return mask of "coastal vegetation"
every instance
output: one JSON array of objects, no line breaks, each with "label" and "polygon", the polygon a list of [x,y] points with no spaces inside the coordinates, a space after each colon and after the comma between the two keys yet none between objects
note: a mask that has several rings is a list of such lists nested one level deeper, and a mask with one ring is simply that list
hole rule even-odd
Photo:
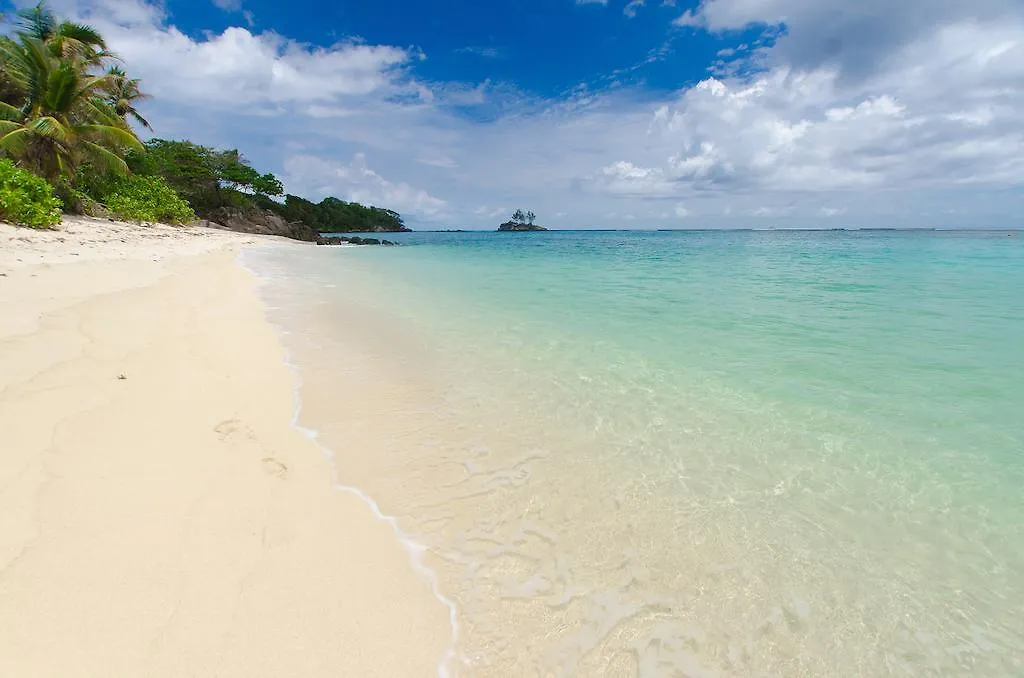
[{"label": "coastal vegetation", "polygon": [[535,212],[529,211],[524,213],[521,209],[517,209],[513,214],[510,220],[500,225],[498,231],[545,231],[547,229],[534,223],[536,218]]},{"label": "coastal vegetation", "polygon": [[10,159],[0,159],[0,219],[37,228],[47,228],[59,223],[61,216],[61,203],[53,194],[52,187],[43,179],[25,170],[16,167]]},{"label": "coastal vegetation", "polygon": [[143,143],[137,130],[153,129],[137,106],[148,98],[139,79],[131,77],[119,58],[109,50],[103,36],[92,27],[60,19],[43,3],[17,12],[10,34],[0,36],[0,219],[43,229],[59,222],[61,211],[133,220],[184,223],[201,218],[227,226],[259,223],[286,234],[301,232],[304,239],[315,239],[315,233],[407,230],[398,212],[328,197],[318,203],[284,193],[283,184],[274,174],[257,171],[237,149],[218,150],[185,140],[151,139]]}]

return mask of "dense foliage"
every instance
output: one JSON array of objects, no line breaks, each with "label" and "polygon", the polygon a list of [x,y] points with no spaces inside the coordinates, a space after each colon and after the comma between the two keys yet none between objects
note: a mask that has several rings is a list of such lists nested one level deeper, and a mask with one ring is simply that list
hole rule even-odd
[{"label": "dense foliage", "polygon": [[224,207],[265,209],[274,212],[287,221],[300,221],[320,232],[396,231],[404,228],[401,215],[391,210],[347,202],[331,197],[316,203],[288,194],[283,203],[274,199],[283,193],[283,185],[273,174],[263,174],[253,168],[244,156],[236,150],[220,151],[186,141],[153,139],[146,142],[143,150],[130,152],[126,161],[133,172],[140,175],[161,177],[181,195],[197,213],[204,216]]},{"label": "dense foliage", "polygon": [[134,132],[109,102],[116,78],[104,69],[110,57],[102,37],[90,27],[59,20],[48,9],[41,5],[20,12],[19,28],[13,36],[0,36],[0,62],[4,75],[4,100],[0,102],[0,149],[20,166],[44,178],[52,184],[66,182],[82,162],[88,161],[105,171],[117,173],[128,172],[122,156],[127,149],[141,146]]},{"label": "dense foliage", "polygon": [[261,201],[261,206],[270,209],[289,221],[300,221],[323,233],[390,231],[406,230],[402,218],[398,213],[388,209],[364,206],[358,203],[348,202],[332,197],[326,198],[319,203],[314,203],[299,197],[288,194],[283,205],[272,201]]},{"label": "dense foliage", "polygon": [[[316,204],[291,194],[283,198],[283,184],[273,174],[257,172],[238,150],[218,150],[185,141],[154,139],[141,144],[130,122],[149,130],[150,124],[135,106],[149,97],[141,91],[139,79],[131,78],[108,49],[103,37],[90,26],[61,20],[42,2],[33,8],[18,11],[13,34],[0,37],[0,158],[6,159],[5,177],[17,166],[42,180],[30,184],[18,173],[18,189],[6,189],[4,217],[13,220],[13,210],[39,204],[40,213],[31,218],[34,224],[53,224],[51,202],[55,193],[66,211],[102,211],[103,206],[116,215],[131,220],[179,223],[201,216],[210,218],[224,208],[272,211],[289,222],[300,221],[321,232],[403,230],[402,218],[394,211],[328,198]],[[23,198],[22,193],[38,196],[45,186],[48,198]]]},{"label": "dense foliage", "polygon": [[10,159],[0,159],[0,218],[10,222],[36,228],[46,228],[59,223],[61,216],[61,203],[53,194],[52,187],[43,179],[29,172],[16,167]]},{"label": "dense foliage", "polygon": [[161,177],[188,202],[197,213],[206,214],[220,207],[255,207],[253,196],[280,196],[283,192],[282,184],[274,175],[258,173],[237,150],[219,151],[186,141],[171,141],[153,138],[139,151],[130,153],[127,159],[129,167],[136,174]]},{"label": "dense foliage", "polygon": [[133,175],[116,179],[113,183],[111,192],[105,196],[104,202],[114,215],[121,219],[133,221],[160,222],[176,224],[185,223],[195,220],[196,216],[192,209],[161,177]]}]

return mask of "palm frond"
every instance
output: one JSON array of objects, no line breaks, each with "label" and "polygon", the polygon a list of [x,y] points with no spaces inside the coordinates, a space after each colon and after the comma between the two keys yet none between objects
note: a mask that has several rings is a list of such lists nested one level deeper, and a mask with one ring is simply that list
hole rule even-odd
[{"label": "palm frond", "polygon": [[22,110],[10,104],[4,102],[0,102],[0,120],[9,121],[19,121],[24,118],[24,114]]},{"label": "palm frond", "polygon": [[40,2],[34,7],[23,9],[17,12],[18,17],[17,26],[21,29],[17,32],[19,36],[24,35],[40,40],[45,40],[52,36],[57,24],[57,19],[54,13],[46,6],[45,2]]},{"label": "palm frond", "polygon": [[0,149],[4,150],[15,156],[23,154],[28,147],[31,137],[31,132],[22,126],[9,132],[0,137]]},{"label": "palm frond", "polygon": [[74,127],[74,132],[80,136],[88,138],[107,145],[120,146],[142,151],[144,147],[135,134],[130,130],[112,126],[91,124],[83,124]]},{"label": "palm frond", "polygon": [[28,74],[25,52],[21,45],[7,36],[0,36],[0,65],[10,80],[23,86],[25,85]]},{"label": "palm frond", "polygon": [[81,146],[83,151],[89,158],[90,162],[94,163],[99,169],[123,175],[129,173],[129,168],[123,159],[118,155],[98,144],[88,141],[82,141]]},{"label": "palm frond", "polygon": [[12,121],[4,120],[0,120],[0,137],[1,137],[11,132],[24,127],[21,123]]},{"label": "palm frond", "polygon": [[48,138],[67,146],[72,139],[74,133],[59,121],[52,117],[46,116],[33,120],[23,126],[40,136]]},{"label": "palm frond", "polygon": [[49,110],[64,113],[70,112],[79,94],[79,84],[80,80],[78,71],[72,64],[64,63],[49,74],[46,91],[45,102]]},{"label": "palm frond", "polygon": [[153,130],[152,126],[138,111],[132,108],[128,111],[128,115],[130,116],[145,128],[151,130]]},{"label": "palm frond", "polygon": [[66,21],[59,24],[56,28],[54,33],[55,37],[72,40],[76,41],[84,45],[102,50],[105,50],[107,46],[103,37],[96,29],[88,25]]},{"label": "palm frond", "polygon": [[98,124],[125,129],[128,129],[125,122],[110,103],[97,97],[82,98],[78,103],[79,112],[77,116],[79,124]]},{"label": "palm frond", "polygon": [[94,95],[101,90],[106,91],[111,89],[115,84],[114,78],[108,73],[98,75],[88,76],[80,79],[78,83],[78,89],[75,96],[78,97]]},{"label": "palm frond", "polygon": [[55,66],[54,61],[47,51],[44,43],[38,39],[26,38],[21,41],[23,68],[26,74],[27,98],[32,105],[38,104],[45,95],[50,75]]}]

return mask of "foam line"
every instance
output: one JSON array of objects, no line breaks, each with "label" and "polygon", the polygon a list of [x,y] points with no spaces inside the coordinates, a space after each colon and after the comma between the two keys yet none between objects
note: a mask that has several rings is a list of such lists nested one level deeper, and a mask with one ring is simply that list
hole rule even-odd
[{"label": "foam line", "polygon": [[[459,629],[456,604],[441,592],[437,573],[424,563],[424,557],[427,547],[416,541],[401,529],[395,517],[385,514],[374,499],[355,486],[343,484],[339,476],[335,452],[320,442],[318,432],[301,424],[302,403],[301,398],[302,379],[300,370],[292,359],[290,350],[284,346],[286,365],[293,374],[293,399],[294,407],[291,426],[301,432],[314,442],[330,463],[334,488],[355,495],[367,505],[377,519],[386,523],[392,528],[399,542],[409,555],[413,570],[427,580],[435,597],[448,609],[451,632],[451,642],[436,670],[440,678],[452,678],[450,667],[455,658]],[[262,275],[247,264],[242,249],[238,256],[239,264],[257,278],[262,288],[272,277]],[[274,327],[283,343],[284,330],[273,322],[266,313],[268,322]],[[268,306],[261,296],[261,301],[266,312]]]}]

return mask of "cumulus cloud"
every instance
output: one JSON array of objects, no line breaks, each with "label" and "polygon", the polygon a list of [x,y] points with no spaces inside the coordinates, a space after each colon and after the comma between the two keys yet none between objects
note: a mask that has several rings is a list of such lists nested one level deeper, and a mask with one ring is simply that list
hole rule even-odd
[{"label": "cumulus cloud", "polygon": [[[442,219],[463,227],[493,227],[498,205],[530,205],[539,215],[570,212],[566,226],[600,225],[613,214],[634,214],[640,227],[644,218],[699,217],[702,225],[737,224],[754,217],[819,220],[843,215],[843,223],[929,223],[934,216],[975,224],[980,216],[1021,213],[1024,166],[1024,6],[1015,1],[889,0],[713,0],[699,5],[675,20],[687,29],[719,32],[724,43],[706,78],[668,95],[630,86],[604,90],[578,87],[559,100],[544,100],[501,82],[426,82],[415,75],[422,54],[416,47],[369,44],[350,37],[326,48],[307,45],[275,33],[237,26],[205,34],[184,34],[158,4],[144,0],[50,0],[57,11],[97,25],[154,99],[145,108],[161,136],[187,136],[203,143],[241,147],[257,165],[283,174],[288,191],[318,197],[331,193],[398,209],[425,223]],[[733,30],[763,31],[763,36],[740,43]]]},{"label": "cumulus cloud", "polygon": [[894,65],[896,56],[908,45],[952,26],[985,25],[994,27],[1024,18],[1024,6],[1016,0],[906,0],[899,2],[888,0],[860,0],[853,2],[842,0],[703,0],[696,11],[687,10],[676,24],[701,26],[713,31],[739,30],[758,25],[769,27],[785,27],[785,33],[778,38],[771,50],[771,62],[799,69],[815,68],[826,65],[834,67],[844,76],[861,77]]},{"label": "cumulus cloud", "polygon": [[[339,43],[329,47],[313,47],[270,32],[254,33],[244,27],[230,27],[220,33],[195,38],[166,23],[166,15],[160,5],[131,0],[58,0],[54,6],[98,27],[131,69],[147,83],[159,83],[161,96],[183,101],[228,105],[234,109],[252,106],[270,107],[292,103],[320,104],[348,97],[378,93],[416,95],[415,86],[404,77],[402,67],[421,56],[418,52],[387,45],[368,45],[353,41]],[[225,9],[239,4],[230,0],[218,0]]]},{"label": "cumulus cloud", "polygon": [[634,164],[628,161],[621,160],[604,167],[594,179],[597,186],[605,192],[616,195],[632,197],[669,197],[675,193],[675,188],[662,169],[643,167]]},{"label": "cumulus cloud", "polygon": [[288,158],[285,163],[285,175],[288,182],[310,187],[312,196],[321,198],[332,195],[360,203],[385,207],[401,212],[430,217],[439,215],[446,205],[446,201],[432,196],[427,191],[413,187],[405,183],[389,181],[368,166],[366,156],[358,152],[349,163],[337,163],[309,155],[299,155]]},{"label": "cumulus cloud", "polygon": [[[768,216],[815,212],[813,195],[825,195],[849,204],[817,208],[818,216],[835,216],[885,205],[924,213],[944,188],[978,206],[974,196],[1024,183],[1024,129],[1019,116],[1024,100],[1024,4],[994,0],[966,3],[949,1],[892,3],[881,0],[852,4],[839,0],[707,0],[678,18],[675,24],[721,32],[761,26],[766,34],[761,46],[749,52],[744,45],[722,49],[718,56],[733,63],[657,108],[650,131],[665,149],[662,158],[624,156],[621,163],[643,163],[645,174],[630,181],[672,186],[678,195],[739,197],[749,215]],[[594,182],[595,189],[621,193],[620,182]],[[756,204],[758,195],[775,200],[775,205]]]}]

